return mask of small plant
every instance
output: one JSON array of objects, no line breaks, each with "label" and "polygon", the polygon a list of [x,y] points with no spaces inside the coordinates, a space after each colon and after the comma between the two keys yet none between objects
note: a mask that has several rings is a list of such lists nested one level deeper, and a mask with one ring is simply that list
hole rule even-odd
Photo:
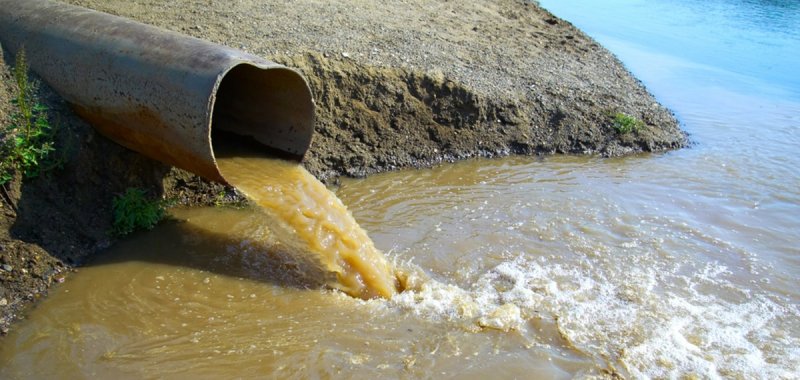
[{"label": "small plant", "polygon": [[140,229],[151,229],[164,217],[165,211],[165,205],[163,201],[149,199],[145,191],[138,188],[128,188],[124,194],[116,197],[113,201],[113,215],[114,219],[112,233],[117,236],[123,236]]},{"label": "small plant", "polygon": [[25,51],[21,49],[17,54],[15,67],[13,69],[13,76],[17,86],[17,95],[12,101],[18,110],[11,116],[12,121],[10,125],[4,126],[0,130],[0,186],[12,180],[15,172],[20,172],[27,178],[35,177],[45,171],[52,169],[55,165],[49,165],[47,158],[54,149],[54,132],[47,119],[47,108],[39,103],[35,93],[37,84],[29,79]]},{"label": "small plant", "polygon": [[637,132],[645,125],[642,121],[636,118],[620,112],[617,112],[613,117],[613,121],[612,128],[620,134],[627,134],[633,132]]},{"label": "small plant", "polygon": [[238,209],[243,208],[247,206],[247,202],[246,198],[238,197],[234,188],[232,191],[230,188],[222,188],[214,197],[214,205],[217,207],[225,207]]},{"label": "small plant", "polygon": [[227,193],[226,193],[225,189],[221,189],[216,195],[214,201],[214,203],[216,207],[220,207],[224,205],[225,203]]}]

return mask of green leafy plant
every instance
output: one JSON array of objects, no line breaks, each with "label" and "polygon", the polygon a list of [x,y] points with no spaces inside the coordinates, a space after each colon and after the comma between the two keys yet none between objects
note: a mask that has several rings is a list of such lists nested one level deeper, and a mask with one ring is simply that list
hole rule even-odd
[{"label": "green leafy plant", "polygon": [[138,188],[128,188],[125,193],[114,198],[113,203],[113,226],[112,233],[117,236],[123,236],[140,229],[151,229],[165,216],[165,202],[158,200],[149,199],[145,191]]},{"label": "green leafy plant", "polygon": [[48,161],[48,157],[54,150],[55,133],[47,118],[47,108],[38,102],[36,95],[37,84],[28,78],[28,66],[24,49],[20,50],[17,55],[15,65],[13,69],[13,76],[17,86],[17,93],[12,102],[18,110],[11,115],[11,123],[0,128],[0,185],[7,183],[13,178],[16,172],[21,172],[25,177],[29,178],[37,176],[43,172],[53,168],[58,165]]},{"label": "green leafy plant", "polygon": [[642,121],[636,118],[620,112],[614,113],[612,127],[620,134],[625,134],[633,132],[637,132],[645,125]]}]

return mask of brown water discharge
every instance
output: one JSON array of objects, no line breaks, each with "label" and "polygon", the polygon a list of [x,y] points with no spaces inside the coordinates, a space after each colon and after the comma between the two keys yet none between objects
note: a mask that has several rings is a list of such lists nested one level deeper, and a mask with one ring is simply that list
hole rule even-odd
[{"label": "brown water discharge", "polygon": [[217,164],[228,181],[243,192],[264,211],[279,241],[296,254],[310,255],[311,261],[317,261],[323,271],[335,273],[335,282],[327,282],[328,286],[341,290],[353,296],[365,299],[380,297],[389,298],[397,293],[398,281],[393,269],[381,252],[377,250],[365,230],[361,228],[341,201],[318,180],[304,169],[298,162],[266,157],[244,149],[234,149],[224,146],[217,150]]}]

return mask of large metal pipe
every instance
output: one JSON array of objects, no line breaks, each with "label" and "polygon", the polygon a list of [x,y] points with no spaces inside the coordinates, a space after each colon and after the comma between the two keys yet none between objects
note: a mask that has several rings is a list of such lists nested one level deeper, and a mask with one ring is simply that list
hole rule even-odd
[{"label": "large metal pipe", "polygon": [[225,131],[251,138],[263,145],[301,158],[308,149],[313,132],[314,106],[309,87],[304,78],[295,71],[253,55],[198,39],[89,9],[46,0],[0,0],[0,40],[5,48],[13,52],[25,49],[31,69],[67,100],[77,112],[103,134],[122,145],[155,159],[190,171],[214,181],[226,182],[215,162],[211,131]]}]

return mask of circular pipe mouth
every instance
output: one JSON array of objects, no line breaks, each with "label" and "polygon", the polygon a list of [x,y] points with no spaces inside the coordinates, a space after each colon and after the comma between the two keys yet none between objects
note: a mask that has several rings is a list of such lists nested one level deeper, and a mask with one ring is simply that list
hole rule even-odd
[{"label": "circular pipe mouth", "polygon": [[263,67],[248,63],[240,63],[235,65],[222,75],[216,91],[211,100],[212,104],[210,136],[212,156],[226,155],[237,146],[243,145],[271,156],[289,157],[300,161],[309,148],[314,130],[314,105],[308,84],[298,72],[283,66]]},{"label": "circular pipe mouth", "polygon": [[187,170],[211,180],[225,182],[216,163],[217,148],[230,139],[252,145],[255,154],[276,155],[302,160],[311,143],[314,127],[314,105],[308,84],[298,72],[241,51],[115,16],[48,0],[0,1],[0,41],[14,50],[27,45],[32,68],[102,134],[120,144],[149,157]]}]

